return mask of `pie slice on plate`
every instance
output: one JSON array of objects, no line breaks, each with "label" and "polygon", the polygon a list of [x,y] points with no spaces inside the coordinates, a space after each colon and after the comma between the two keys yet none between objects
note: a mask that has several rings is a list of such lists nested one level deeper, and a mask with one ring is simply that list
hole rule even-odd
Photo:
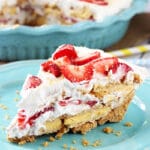
[{"label": "pie slice on plate", "polygon": [[29,74],[24,83],[21,92],[21,99],[18,105],[18,112],[7,129],[7,136],[9,141],[18,143],[23,142],[30,142],[34,141],[35,137],[46,134],[55,133],[57,138],[70,131],[74,133],[78,132],[84,134],[99,125],[101,125],[107,122],[118,122],[122,120],[129,104],[133,98],[137,86],[142,82],[142,78],[139,72],[141,72],[141,68],[129,64],[100,50],[89,49],[84,47],[76,47],[70,44],[66,44],[59,47],[47,61],[43,62],[40,66],[39,72],[36,76]]}]

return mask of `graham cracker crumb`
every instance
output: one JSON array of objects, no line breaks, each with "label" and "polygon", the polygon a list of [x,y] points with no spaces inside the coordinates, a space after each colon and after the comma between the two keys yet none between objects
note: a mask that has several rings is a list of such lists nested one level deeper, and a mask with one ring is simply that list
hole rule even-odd
[{"label": "graham cracker crumb", "polygon": [[68,147],[67,144],[64,144],[63,147],[65,149],[69,148]]},{"label": "graham cracker crumb", "polygon": [[76,140],[73,140],[72,143],[75,144],[76,144]]},{"label": "graham cracker crumb", "polygon": [[139,75],[138,74],[134,74],[134,82],[139,83],[141,82],[141,79]]},{"label": "graham cracker crumb", "polygon": [[83,138],[81,142],[84,147],[85,145],[85,147],[90,145],[89,141],[85,139],[84,140]]},{"label": "graham cracker crumb", "polygon": [[76,148],[72,146],[70,146],[70,150],[76,150]]},{"label": "graham cracker crumb", "polygon": [[5,120],[10,120],[10,117],[7,113],[5,116]]},{"label": "graham cracker crumb", "polygon": [[21,141],[17,144],[22,145],[26,144],[26,140],[23,140]]},{"label": "graham cracker crumb", "polygon": [[52,142],[54,142],[56,139],[52,136],[50,136],[49,140]]},{"label": "graham cracker crumb", "polygon": [[121,134],[121,131],[116,131],[113,133],[117,136],[121,136],[122,132]]},{"label": "graham cracker crumb", "polygon": [[7,110],[8,108],[6,105],[2,104],[0,104],[0,108],[4,110]]},{"label": "graham cracker crumb", "polygon": [[127,122],[123,125],[127,127],[132,127],[133,125],[133,123],[131,122]]},{"label": "graham cracker crumb", "polygon": [[16,94],[19,95],[20,93],[20,91],[18,90],[16,90]]},{"label": "graham cracker crumb", "polygon": [[50,142],[46,141],[42,143],[43,147],[48,147],[49,143]]},{"label": "graham cracker crumb", "polygon": [[97,140],[93,142],[92,146],[95,147],[100,146],[102,144],[101,141],[102,140]]},{"label": "graham cracker crumb", "polygon": [[113,133],[113,128],[111,127],[105,127],[104,129],[103,127],[103,132],[108,134]]},{"label": "graham cracker crumb", "polygon": [[55,137],[57,139],[61,139],[63,135],[62,133],[57,133]]},{"label": "graham cracker crumb", "polygon": [[75,127],[71,129],[73,133],[75,133],[79,132],[84,135],[89,131],[94,128],[97,127],[97,122],[95,121],[91,122],[87,122],[79,126]]},{"label": "graham cracker crumb", "polygon": [[6,127],[5,127],[1,125],[1,127],[0,125],[1,130],[5,131],[6,129]]},{"label": "graham cracker crumb", "polygon": [[68,132],[69,130],[70,129],[64,127],[60,129],[58,133],[57,131],[57,134],[55,136],[56,139],[61,139],[63,135],[64,134]]},{"label": "graham cracker crumb", "polygon": [[19,100],[19,98],[17,97],[13,99],[15,100],[13,101],[18,102]]}]

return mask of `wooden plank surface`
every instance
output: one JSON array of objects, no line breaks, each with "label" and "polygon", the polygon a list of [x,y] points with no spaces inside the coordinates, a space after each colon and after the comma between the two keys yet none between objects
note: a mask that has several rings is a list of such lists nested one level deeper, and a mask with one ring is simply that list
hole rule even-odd
[{"label": "wooden plank surface", "polygon": [[113,50],[129,47],[132,47],[142,44],[147,41],[150,40],[150,13],[144,13],[142,14],[136,15],[131,21],[128,29],[126,34],[125,35],[119,42],[108,48],[106,50],[110,51]]}]

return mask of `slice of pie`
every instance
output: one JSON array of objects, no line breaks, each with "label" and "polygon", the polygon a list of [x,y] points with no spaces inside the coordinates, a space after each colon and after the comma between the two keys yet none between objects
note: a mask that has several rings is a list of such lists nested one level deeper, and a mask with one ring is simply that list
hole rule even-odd
[{"label": "slice of pie", "polygon": [[89,20],[90,21],[102,22],[105,18],[112,16],[116,16],[123,11],[129,8],[133,5],[134,0],[79,0],[12,0],[0,0],[0,25],[14,25],[16,24],[34,26],[39,26],[47,24],[51,25],[52,24],[70,25],[78,22],[85,21]]},{"label": "slice of pie", "polygon": [[140,72],[138,67],[134,67],[117,58],[100,50],[95,50],[82,47],[77,47],[67,44],[59,47],[53,54],[51,58],[41,64],[39,72],[37,76],[32,75],[28,75],[21,91],[21,100],[18,105],[18,112],[7,129],[7,136],[9,141],[18,143],[23,142],[30,142],[34,141],[35,137],[45,134],[56,133],[56,137],[60,137],[65,133],[71,131],[75,133],[79,132],[83,134],[99,125],[101,125],[107,122],[118,122],[122,120],[129,104],[134,96],[135,89],[141,82],[141,78],[138,72]]}]

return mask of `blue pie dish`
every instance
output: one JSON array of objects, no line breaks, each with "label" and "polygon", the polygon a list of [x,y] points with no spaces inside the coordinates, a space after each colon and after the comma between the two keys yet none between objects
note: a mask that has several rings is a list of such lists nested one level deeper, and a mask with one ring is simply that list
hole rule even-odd
[{"label": "blue pie dish", "polygon": [[66,43],[70,43],[79,46],[85,46],[91,48],[98,48],[103,49],[108,47],[120,40],[125,34],[128,27],[130,21],[132,17],[136,14],[143,12],[148,0],[133,0],[132,4],[129,8],[114,16],[109,17],[105,18],[103,22],[98,22],[86,21],[74,24],[69,26],[57,25],[44,25],[39,27],[21,26],[23,25],[17,26],[6,26],[0,27],[0,60],[5,61],[23,60],[28,59],[45,59],[49,57],[59,45]]}]

